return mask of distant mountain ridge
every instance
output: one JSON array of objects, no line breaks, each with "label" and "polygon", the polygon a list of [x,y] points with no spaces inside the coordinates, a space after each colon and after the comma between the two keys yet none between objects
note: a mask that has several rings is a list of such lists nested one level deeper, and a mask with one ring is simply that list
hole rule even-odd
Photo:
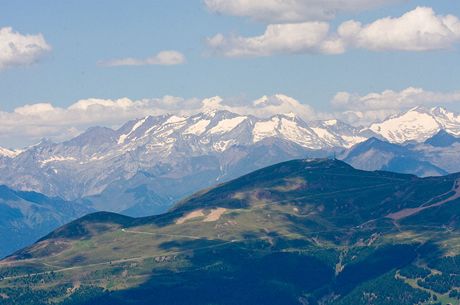
[{"label": "distant mountain ridge", "polygon": [[460,154],[460,137],[456,137],[441,129],[439,132],[424,142],[418,143],[394,144],[374,138],[368,140],[355,146],[339,155],[339,158],[357,168],[365,170],[384,170],[402,173],[409,173],[424,177],[427,176],[440,176],[460,171],[460,165],[457,158]]},{"label": "distant mountain ridge", "polygon": [[444,130],[441,130],[435,135],[424,142],[426,144],[428,144],[434,147],[447,147],[452,145],[456,143],[460,143],[460,137],[456,137],[449,133]]},{"label": "distant mountain ridge", "polygon": [[16,250],[34,242],[43,235],[72,220],[95,211],[85,205],[81,205],[75,202],[68,202],[60,198],[51,198],[35,192],[25,192],[15,191],[5,186],[0,186],[0,258]]},{"label": "distant mountain ridge", "polygon": [[[141,173],[149,173],[149,176],[178,182],[182,179],[200,180],[204,181],[194,188],[177,194],[161,193],[163,189],[154,189],[152,196],[161,197],[161,201],[170,203],[197,190],[230,178],[234,178],[257,168],[244,168],[240,166],[242,171],[234,171],[233,168],[258,151],[264,151],[273,156],[275,163],[305,156],[311,153],[315,156],[340,147],[350,147],[368,137],[368,132],[339,122],[317,122],[311,126],[294,114],[277,115],[267,119],[262,119],[251,116],[244,116],[226,111],[208,111],[187,117],[168,115],[154,117],[150,116],[137,120],[130,121],[117,130],[99,127],[95,127],[75,138],[61,143],[54,143],[45,140],[25,150],[15,157],[0,159],[0,183],[4,183],[16,189],[37,191],[52,196],[59,196],[71,200],[80,198],[97,196],[118,182],[123,184]],[[258,168],[272,164],[269,157],[266,162],[262,162]],[[202,178],[192,177],[201,171],[206,172]],[[125,209],[114,209],[119,212]],[[268,153],[272,150],[278,153]]]},{"label": "distant mountain ridge", "polygon": [[[60,143],[55,143],[45,140],[22,151],[0,150],[0,182],[17,190],[35,191],[51,196],[59,196],[69,200],[83,199],[94,208],[140,216],[165,211],[171,203],[198,190],[242,175],[271,164],[298,158],[331,156],[373,138],[384,140],[397,144],[423,142],[442,130],[451,135],[460,135],[460,116],[441,108],[426,109],[418,107],[367,128],[352,126],[337,120],[306,122],[295,114],[282,114],[264,118],[209,109],[202,113],[189,116],[166,115],[146,117],[128,122],[116,130],[103,127],[93,127],[73,139]],[[427,165],[423,159],[404,170],[417,174],[441,174],[453,171],[451,167],[440,164]],[[361,167],[356,161],[354,166]]]}]

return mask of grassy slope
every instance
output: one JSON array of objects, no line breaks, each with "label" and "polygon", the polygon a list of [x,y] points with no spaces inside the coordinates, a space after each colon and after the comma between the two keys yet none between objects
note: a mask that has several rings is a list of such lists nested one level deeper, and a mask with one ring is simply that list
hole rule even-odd
[{"label": "grassy slope", "polygon": [[[100,304],[122,304],[129,299],[135,304],[149,304],[156,301],[162,304],[315,304],[319,300],[332,304],[381,304],[385,300],[400,304],[433,303],[435,294],[445,304],[449,298],[428,288],[418,289],[410,280],[396,277],[396,272],[412,264],[436,265],[440,257],[447,255],[454,257],[460,255],[457,212],[457,200],[393,222],[386,216],[404,209],[418,207],[439,196],[439,200],[449,197],[457,176],[421,179],[412,176],[380,172],[358,171],[341,162],[325,160],[321,161],[293,161],[269,167],[187,198],[168,213],[159,216],[137,219],[106,213],[93,214],[61,228],[31,247],[2,262],[0,272],[4,278],[0,283],[0,296],[8,304],[28,304],[13,291],[42,296],[32,304],[45,300],[85,304],[85,299],[94,300],[101,292],[95,286],[112,292],[96,302]],[[455,265],[448,265],[448,274],[456,274]],[[216,220],[208,217],[223,208]],[[451,293],[457,284],[444,284]]]}]

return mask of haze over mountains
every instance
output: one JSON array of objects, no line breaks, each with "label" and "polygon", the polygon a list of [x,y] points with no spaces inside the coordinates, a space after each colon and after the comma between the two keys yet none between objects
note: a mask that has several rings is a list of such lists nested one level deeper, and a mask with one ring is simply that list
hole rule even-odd
[{"label": "haze over mountains", "polygon": [[35,241],[50,231],[88,213],[95,212],[90,207],[73,202],[68,202],[58,198],[50,198],[39,193],[15,191],[0,185],[0,258]]},{"label": "haze over mountains", "polygon": [[460,1],[384,0],[336,0],[52,1],[1,1],[0,14],[0,305],[460,305],[460,72]]},{"label": "haze over mountains", "polygon": [[[366,127],[357,127],[335,120],[306,122],[293,113],[276,115],[269,118],[261,118],[224,111],[211,110],[189,116],[166,115],[146,117],[128,122],[116,130],[103,127],[94,127],[73,139],[58,144],[46,140],[20,151],[0,149],[0,183],[19,190],[39,192],[49,196],[58,196],[68,200],[82,200],[92,208],[123,213],[134,216],[142,216],[163,212],[174,202],[200,189],[240,176],[249,172],[278,162],[305,157],[331,156],[335,154],[358,168],[373,170],[382,169],[421,175],[439,175],[460,170],[451,160],[459,150],[459,144],[454,140],[443,146],[433,146],[428,140],[441,130],[454,138],[460,135],[460,116],[439,107],[430,109],[418,107]],[[373,145],[368,139],[391,142],[383,148]],[[410,159],[413,165],[403,168],[399,166],[401,158]],[[377,159],[371,151],[379,151]],[[369,146],[364,150],[360,144]]]},{"label": "haze over mountains", "polygon": [[[128,122],[116,130],[103,127],[93,127],[77,137],[61,143],[44,140],[36,145],[20,150],[0,149],[0,183],[5,185],[6,194],[17,192],[1,202],[5,212],[0,218],[4,231],[17,232],[18,238],[9,240],[7,234],[0,255],[4,255],[32,242],[50,230],[91,211],[109,211],[137,217],[158,214],[166,211],[176,202],[198,191],[235,178],[261,168],[289,160],[310,157],[337,157],[357,168],[367,170],[382,170],[426,176],[439,176],[460,171],[458,157],[460,153],[459,116],[440,108],[426,109],[418,107],[367,128],[352,126],[337,120],[306,122],[294,114],[281,114],[266,119],[224,111],[208,111],[189,116],[166,115],[154,117],[150,116]],[[44,205],[12,198],[29,191],[41,193],[48,203]],[[70,204],[73,208],[61,209]]]}]

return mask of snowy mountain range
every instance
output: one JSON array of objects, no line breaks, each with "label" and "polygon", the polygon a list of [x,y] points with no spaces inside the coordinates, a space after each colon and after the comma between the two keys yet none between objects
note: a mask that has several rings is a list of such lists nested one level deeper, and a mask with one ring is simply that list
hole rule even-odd
[{"label": "snowy mountain range", "polygon": [[415,107],[404,113],[392,116],[384,121],[379,123],[372,124],[369,129],[379,135],[384,139],[392,143],[402,143],[410,141],[422,142],[433,136],[441,130],[444,130],[453,135],[460,136],[460,116],[446,110],[446,109],[439,107],[428,109],[421,107]]},{"label": "snowy mountain range", "polygon": [[173,202],[198,190],[277,162],[310,156],[326,156],[349,149],[372,138],[383,140],[397,144],[412,142],[422,143],[442,130],[452,135],[460,135],[460,116],[441,108],[426,109],[418,107],[367,127],[355,127],[336,120],[306,122],[293,113],[278,115],[268,118],[261,118],[224,111],[212,110],[189,116],[166,115],[160,116],[150,116],[128,122],[116,130],[103,127],[94,127],[77,137],[63,143],[55,143],[46,140],[20,151],[0,149],[0,183],[19,190],[40,192],[49,196],[59,196],[68,200],[82,200],[98,210],[107,210],[139,216],[163,211]]}]

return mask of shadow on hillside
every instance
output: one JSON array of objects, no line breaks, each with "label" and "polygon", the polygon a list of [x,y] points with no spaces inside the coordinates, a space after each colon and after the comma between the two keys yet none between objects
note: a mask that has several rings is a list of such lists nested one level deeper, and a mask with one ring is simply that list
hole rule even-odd
[{"label": "shadow on hillside", "polygon": [[105,294],[99,297],[91,297],[85,302],[68,303],[68,304],[129,305],[172,304],[184,305],[219,304],[225,305],[236,304],[317,304],[316,300],[331,293],[345,295],[364,282],[371,280],[412,263],[418,255],[439,253],[439,249],[434,245],[421,246],[413,245],[394,245],[379,249],[364,248],[360,256],[348,264],[339,275],[335,276],[335,261],[329,259],[339,253],[320,253],[304,251],[279,251],[290,249],[294,246],[309,246],[303,241],[289,241],[277,236],[272,236],[277,240],[276,245],[258,242],[254,243],[232,243],[219,247],[205,248],[214,245],[207,240],[197,240],[163,244],[164,248],[201,249],[186,255],[190,266],[179,272],[173,272],[167,269],[155,269],[150,279],[140,286],[132,289]]}]

